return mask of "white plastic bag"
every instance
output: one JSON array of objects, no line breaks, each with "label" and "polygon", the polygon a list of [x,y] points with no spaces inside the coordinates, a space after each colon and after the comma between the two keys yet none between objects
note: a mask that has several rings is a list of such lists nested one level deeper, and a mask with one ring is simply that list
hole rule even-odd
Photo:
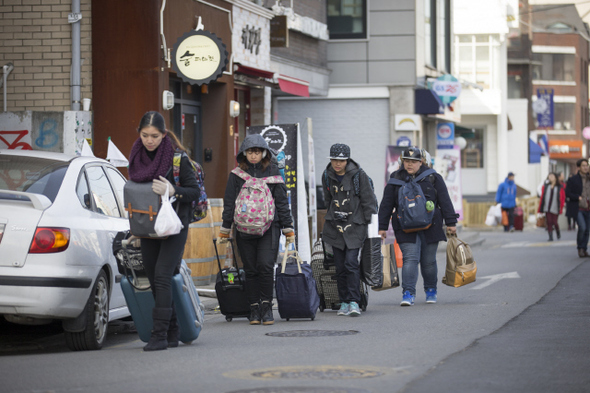
[{"label": "white plastic bag", "polygon": [[502,218],[502,207],[501,203],[499,203],[495,206],[494,207],[494,214],[498,222],[501,222]]},{"label": "white plastic bag", "polygon": [[378,227],[378,214],[372,214],[371,221],[369,225],[368,226],[368,238],[378,238],[380,237]]},{"label": "white plastic bag", "polygon": [[183,226],[178,216],[172,206],[174,199],[170,201],[169,194],[169,185],[167,185],[165,194],[162,197],[162,203],[157,215],[154,227],[156,234],[160,237],[164,237],[178,234],[182,230]]},{"label": "white plastic bag", "polygon": [[491,206],[488,211],[487,216],[486,214],[485,224],[488,226],[496,226],[498,222],[497,218],[495,214],[496,207],[495,206]]}]

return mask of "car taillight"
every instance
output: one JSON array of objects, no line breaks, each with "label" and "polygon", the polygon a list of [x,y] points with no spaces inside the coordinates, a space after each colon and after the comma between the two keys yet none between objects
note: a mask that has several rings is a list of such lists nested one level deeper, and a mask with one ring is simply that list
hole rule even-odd
[{"label": "car taillight", "polygon": [[66,250],[69,244],[70,234],[70,230],[63,228],[37,228],[30,248],[29,253],[49,253],[58,252]]}]

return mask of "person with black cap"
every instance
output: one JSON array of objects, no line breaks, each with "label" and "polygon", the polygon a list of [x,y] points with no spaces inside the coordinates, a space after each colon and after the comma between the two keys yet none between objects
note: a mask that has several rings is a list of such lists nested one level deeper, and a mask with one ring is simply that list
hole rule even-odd
[{"label": "person with black cap", "polygon": [[[408,147],[401,153],[402,167],[390,175],[390,180],[384,190],[383,198],[379,207],[379,234],[385,239],[390,220],[398,243],[403,255],[402,280],[402,288],[403,298],[400,306],[412,306],[415,300],[419,266],[423,277],[426,296],[426,303],[432,304],[437,302],[437,267],[436,254],[439,242],[447,240],[443,228],[443,220],[447,227],[447,231],[452,234],[456,233],[457,216],[445,183],[442,177],[432,169],[423,164],[422,151],[416,147]],[[426,203],[426,210],[433,211],[431,225],[426,228],[412,232],[403,230],[398,215],[394,211],[398,206],[398,194],[403,187],[398,184],[394,184],[391,179],[399,180],[406,183],[427,171],[432,171],[429,175],[425,174],[423,179],[418,178],[417,183],[422,190]]]},{"label": "person with black cap", "polygon": [[508,215],[508,225],[504,225],[504,232],[509,232],[507,231],[514,232],[514,212],[516,205],[516,197],[517,189],[516,185],[514,181],[514,176],[515,176],[513,172],[509,172],[504,182],[499,185],[496,195],[496,203],[501,203],[502,211]]},{"label": "person with black cap", "polygon": [[368,225],[371,221],[372,215],[377,213],[377,201],[374,193],[371,179],[350,156],[350,147],[345,144],[338,143],[331,146],[330,151],[330,162],[327,166],[322,176],[322,184],[327,211],[322,235],[324,242],[333,247],[334,261],[336,266],[338,294],[341,306],[336,315],[343,316],[357,316],[361,314],[359,303],[361,298],[360,283],[360,270],[358,256],[367,235]]}]

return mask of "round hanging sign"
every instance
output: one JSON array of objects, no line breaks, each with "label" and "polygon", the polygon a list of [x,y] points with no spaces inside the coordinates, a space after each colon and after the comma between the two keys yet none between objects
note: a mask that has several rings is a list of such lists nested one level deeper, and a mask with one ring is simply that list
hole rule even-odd
[{"label": "round hanging sign", "polygon": [[178,39],[172,50],[172,64],[173,68],[182,79],[186,82],[193,85],[199,85],[207,84],[221,77],[228,63],[228,53],[225,45],[215,34],[205,30],[197,30],[186,33]]}]

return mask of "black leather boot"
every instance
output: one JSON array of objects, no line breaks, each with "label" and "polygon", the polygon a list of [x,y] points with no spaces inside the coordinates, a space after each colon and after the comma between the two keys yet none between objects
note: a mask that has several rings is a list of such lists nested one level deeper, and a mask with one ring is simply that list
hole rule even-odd
[{"label": "black leather boot", "polygon": [[554,231],[550,231],[548,232],[549,236],[548,242],[549,241],[553,241],[553,234],[552,232]]},{"label": "black leather boot", "polygon": [[172,308],[154,308],[152,313],[153,319],[153,327],[150,339],[147,345],[142,349],[145,351],[149,351],[164,350],[168,348],[167,334],[172,313]]},{"label": "black leather boot", "polygon": [[261,308],[262,322],[263,325],[270,325],[274,324],[274,320],[272,308],[273,304],[269,301],[263,301],[262,304]]},{"label": "black leather boot", "polygon": [[167,334],[168,347],[178,347],[179,343],[179,331],[180,331],[178,323],[175,309],[173,304],[172,308],[172,312]]},{"label": "black leather boot", "polygon": [[558,241],[561,237],[560,230],[559,228],[558,228],[556,228],[556,233]]},{"label": "black leather boot", "polygon": [[249,317],[250,325],[259,325],[261,322],[261,309],[259,303],[255,303],[250,305],[250,315]]}]

